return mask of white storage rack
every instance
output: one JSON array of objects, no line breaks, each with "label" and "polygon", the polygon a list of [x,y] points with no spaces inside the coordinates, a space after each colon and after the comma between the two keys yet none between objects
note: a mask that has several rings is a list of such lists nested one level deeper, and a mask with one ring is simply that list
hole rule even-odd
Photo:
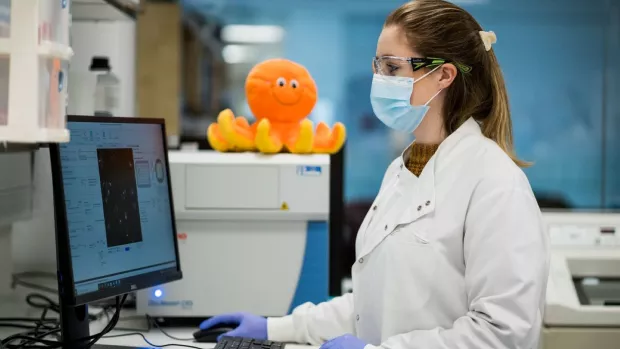
[{"label": "white storage rack", "polygon": [[66,118],[68,65],[73,53],[69,43],[69,31],[71,20],[70,9],[70,0],[0,0],[0,142],[22,143],[69,142],[69,133],[66,127]]}]

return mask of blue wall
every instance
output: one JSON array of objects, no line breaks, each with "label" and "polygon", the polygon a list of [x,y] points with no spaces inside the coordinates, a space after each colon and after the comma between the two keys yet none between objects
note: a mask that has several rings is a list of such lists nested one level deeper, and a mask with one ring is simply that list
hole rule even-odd
[{"label": "blue wall", "polygon": [[497,15],[480,10],[476,15],[485,27],[494,29],[500,39],[496,52],[501,63],[505,74],[511,100],[516,144],[518,153],[527,160],[533,160],[537,164],[526,171],[535,190],[563,194],[573,204],[585,207],[601,206],[602,164],[603,78],[606,28],[603,13],[588,16],[577,13],[569,13],[553,16],[539,16],[529,13]]},{"label": "blue wall", "polygon": [[606,149],[605,156],[606,160],[605,173],[605,205],[609,207],[620,208],[620,97],[620,67],[617,62],[620,62],[620,2],[614,1],[609,15],[610,19],[610,23],[607,37],[608,47],[606,64],[604,72],[606,77],[605,84],[607,88],[605,95],[605,105],[607,117],[605,126],[606,136]]}]

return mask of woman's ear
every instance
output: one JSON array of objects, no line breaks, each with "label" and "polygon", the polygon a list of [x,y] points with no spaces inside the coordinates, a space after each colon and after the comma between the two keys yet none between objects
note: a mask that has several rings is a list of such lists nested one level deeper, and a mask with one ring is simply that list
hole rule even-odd
[{"label": "woman's ear", "polygon": [[446,63],[448,64],[443,64],[439,69],[440,77],[439,82],[439,86],[441,89],[445,89],[449,87],[455,79],[458,73],[458,69],[452,64],[450,63]]}]

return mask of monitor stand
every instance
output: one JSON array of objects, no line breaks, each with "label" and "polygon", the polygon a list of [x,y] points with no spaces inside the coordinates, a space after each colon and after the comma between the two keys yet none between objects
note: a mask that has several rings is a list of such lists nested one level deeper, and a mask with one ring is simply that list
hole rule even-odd
[{"label": "monitor stand", "polygon": [[[63,345],[62,349],[82,349],[86,348],[88,341],[78,342],[79,338],[84,338],[90,336],[88,305],[70,306],[62,303],[62,297],[60,297],[60,317],[61,335],[62,341],[69,344]],[[134,349],[135,347],[95,344],[90,348],[99,349],[118,349],[129,348]]]}]

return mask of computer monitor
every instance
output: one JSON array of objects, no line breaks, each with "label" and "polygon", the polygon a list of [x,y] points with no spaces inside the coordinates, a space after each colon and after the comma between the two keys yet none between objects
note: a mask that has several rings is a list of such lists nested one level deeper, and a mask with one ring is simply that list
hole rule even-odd
[{"label": "computer monitor", "polygon": [[67,125],[71,138],[69,143],[50,144],[56,227],[56,238],[59,296],[63,342],[74,342],[89,335],[88,320],[86,303],[124,294],[181,279],[182,275],[180,266],[167,153],[164,120],[157,119],[80,116],[68,116]]}]

